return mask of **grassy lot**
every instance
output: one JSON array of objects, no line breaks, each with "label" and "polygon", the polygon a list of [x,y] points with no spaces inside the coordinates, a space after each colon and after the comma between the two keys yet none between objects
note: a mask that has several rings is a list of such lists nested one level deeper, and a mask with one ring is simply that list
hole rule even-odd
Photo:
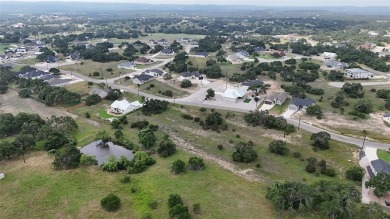
[{"label": "grassy lot", "polygon": [[377,154],[378,158],[388,163],[390,163],[390,153],[388,151],[382,150],[377,150]]},{"label": "grassy lot", "polygon": [[0,53],[4,53],[6,48],[9,48],[10,44],[6,44],[0,43]]},{"label": "grassy lot", "polygon": [[[148,93],[159,96],[166,97],[160,93],[163,92],[167,90],[171,90],[176,98],[185,96],[189,95],[189,93],[181,89],[176,88],[166,83],[156,80],[152,80],[140,85],[139,90],[143,92]],[[136,89],[137,89],[137,85],[133,84],[132,80],[121,80],[121,84],[123,85],[130,86]],[[155,85],[153,86],[155,87],[150,87],[151,84]],[[119,83],[118,81],[115,83]]]},{"label": "grassy lot", "polygon": [[21,59],[16,62],[20,64],[33,65],[40,62],[40,61],[35,58],[28,58],[24,59]]},{"label": "grassy lot", "polygon": [[[200,35],[180,34],[172,34],[156,33],[152,33],[154,34],[149,34],[149,35],[145,37],[141,37],[134,39],[123,39],[111,38],[107,39],[108,41],[114,44],[119,44],[123,42],[134,42],[138,40],[146,42],[152,39],[156,40],[163,39],[171,40],[175,40],[183,38],[191,38],[199,40],[200,39],[202,39],[206,36],[204,35]],[[96,39],[92,40],[93,43],[97,43],[101,42],[101,39]]]},{"label": "grassy lot", "polygon": [[[71,71],[75,71],[86,76],[93,77],[91,78],[101,79],[106,77],[109,78],[118,77],[121,72],[121,75],[128,73],[134,72],[134,70],[123,69],[119,69],[118,70],[117,65],[124,61],[106,63],[94,62],[90,60],[83,60],[83,65],[79,64],[60,66],[60,69]],[[99,76],[93,76],[92,73],[95,72],[99,72]],[[109,68],[112,68],[113,70],[112,72],[108,72],[105,70]]]},{"label": "grassy lot", "polygon": [[141,69],[153,68],[153,66],[157,65],[163,62],[161,61],[155,61],[155,62],[148,64],[138,64],[137,63],[136,68]]},{"label": "grassy lot", "polygon": [[73,92],[80,94],[81,96],[88,95],[88,93],[90,89],[90,87],[86,81],[82,81],[84,82],[80,82],[67,85],[65,88]]},{"label": "grassy lot", "polygon": [[289,97],[282,105],[274,105],[274,107],[269,110],[271,113],[275,113],[278,114],[282,113],[287,109],[289,104],[290,104],[291,100]]}]

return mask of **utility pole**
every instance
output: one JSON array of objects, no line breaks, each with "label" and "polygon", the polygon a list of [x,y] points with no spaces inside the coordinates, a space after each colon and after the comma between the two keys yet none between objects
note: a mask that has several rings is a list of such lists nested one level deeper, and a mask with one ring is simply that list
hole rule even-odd
[{"label": "utility pole", "polygon": [[119,71],[119,84],[121,84],[121,71]]},{"label": "utility pole", "polygon": [[300,130],[301,116],[301,114],[299,118],[298,131]]},{"label": "utility pole", "polygon": [[227,70],[225,70],[225,74],[226,82],[226,91],[227,89],[228,78],[227,75]]},{"label": "utility pole", "polygon": [[364,138],[361,150],[365,149],[364,148],[365,143],[367,135],[367,131],[365,130],[363,130],[364,136],[365,134]]},{"label": "utility pole", "polygon": [[140,84],[137,84],[138,92],[138,98],[139,96],[139,90]]},{"label": "utility pole", "polygon": [[175,96],[173,94],[173,98],[174,106],[175,108]]}]

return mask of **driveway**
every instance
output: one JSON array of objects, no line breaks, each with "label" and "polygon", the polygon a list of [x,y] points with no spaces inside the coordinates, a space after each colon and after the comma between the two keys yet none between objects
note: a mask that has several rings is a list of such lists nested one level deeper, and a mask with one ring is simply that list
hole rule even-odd
[{"label": "driveway", "polygon": [[283,113],[282,117],[285,118],[290,118],[290,116],[291,116],[297,111],[294,110],[288,109]]}]

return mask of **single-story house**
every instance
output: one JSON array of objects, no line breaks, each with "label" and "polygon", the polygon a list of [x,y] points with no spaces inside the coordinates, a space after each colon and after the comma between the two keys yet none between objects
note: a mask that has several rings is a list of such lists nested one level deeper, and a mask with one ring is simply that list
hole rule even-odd
[{"label": "single-story house", "polygon": [[242,50],[234,54],[239,58],[242,59],[245,59],[249,57],[251,55],[246,51]]},{"label": "single-story house", "polygon": [[188,71],[186,72],[181,73],[181,75],[179,79],[179,81],[181,81],[187,79],[189,80],[194,79],[201,79],[199,78],[203,76],[197,71],[190,72]]},{"label": "single-story house", "polygon": [[254,48],[255,52],[261,52],[265,50],[263,47],[258,47]]},{"label": "single-story house", "polygon": [[138,101],[131,102],[131,103],[124,99],[124,100],[119,101],[119,100],[114,101],[110,106],[110,111],[115,114],[119,114],[124,115],[142,107],[142,104]]},{"label": "single-story house", "polygon": [[27,53],[27,49],[24,47],[20,47],[16,49],[16,53]]},{"label": "single-story house", "polygon": [[373,77],[373,74],[364,70],[357,68],[352,68],[350,69],[346,69],[346,71],[344,75],[345,78],[352,79],[369,79]]},{"label": "single-story house", "polygon": [[80,57],[80,53],[78,52],[73,52],[75,53],[70,53],[66,58],[67,61],[78,60]]},{"label": "single-story house", "polygon": [[248,88],[255,85],[263,85],[264,83],[265,82],[255,79],[257,80],[252,80],[244,82],[240,85],[242,85],[242,87],[246,87]]},{"label": "single-story house", "polygon": [[225,100],[237,102],[236,101],[239,99],[241,99],[245,97],[246,93],[245,91],[237,89],[229,88],[227,88],[223,94],[222,95],[222,96]]},{"label": "single-story house", "polygon": [[239,64],[243,62],[239,57],[234,54],[233,55],[229,55],[226,59],[228,61],[232,63],[233,64]]},{"label": "single-story house", "polygon": [[390,112],[388,112],[383,115],[383,120],[388,123],[390,124]]},{"label": "single-story house", "polygon": [[48,55],[45,60],[46,60],[47,63],[56,63],[58,60],[58,58],[54,56],[50,55]]},{"label": "single-story house", "polygon": [[164,39],[161,39],[156,42],[160,45],[164,45],[168,44],[168,40]]},{"label": "single-story house", "polygon": [[315,104],[315,101],[313,99],[309,98],[302,99],[302,98],[293,97],[291,102],[289,106],[288,105],[288,109],[297,111],[303,109],[301,110],[306,110],[307,107]]},{"label": "single-story house", "polygon": [[153,78],[155,76],[153,76],[146,74],[142,74],[134,76],[133,81],[134,84],[141,85]]},{"label": "single-story house", "polygon": [[206,52],[198,52],[194,55],[206,57],[208,56],[208,53]]},{"label": "single-story house", "polygon": [[117,66],[118,69],[134,69],[135,67],[135,66],[134,62],[126,61],[125,62],[119,63]]},{"label": "single-story house", "polygon": [[328,52],[324,52],[322,55],[324,59],[334,59],[338,56],[337,55],[336,53]]},{"label": "single-story house", "polygon": [[198,46],[198,41],[196,40],[192,40],[192,41],[188,43],[191,45]]},{"label": "single-story house", "polygon": [[49,81],[54,79],[58,79],[61,77],[57,75],[47,74],[48,75],[44,75],[39,78],[40,79],[45,81]]},{"label": "single-story house", "polygon": [[39,70],[34,70],[27,72],[16,75],[20,78],[33,79],[39,78],[45,75],[49,75],[50,73]]},{"label": "single-story house", "polygon": [[133,61],[137,64],[146,64],[154,61],[152,61],[152,60],[145,57],[141,57],[136,59]]},{"label": "single-story house", "polygon": [[347,65],[349,64],[343,63],[345,62],[341,62],[334,60],[330,60],[325,63],[326,67],[331,68],[339,68],[343,69],[349,66]]},{"label": "single-story house", "polygon": [[145,74],[155,77],[162,77],[164,75],[164,71],[163,71],[159,69],[150,69],[152,70],[147,70],[144,72],[142,73]]},{"label": "single-story house", "polygon": [[390,174],[390,165],[384,161],[378,158],[377,153],[377,148],[370,147],[366,147],[364,148],[365,156],[369,164],[370,165],[366,167],[368,174],[369,172],[370,177],[376,176],[379,173],[383,173]]},{"label": "single-story house", "polygon": [[175,53],[172,49],[166,48],[162,50],[161,49],[160,54],[165,55],[174,55]]},{"label": "single-story house", "polygon": [[273,93],[271,94],[266,96],[264,100],[264,103],[270,105],[275,105],[273,104],[281,105],[285,102],[289,95],[286,93]]},{"label": "single-story house", "polygon": [[89,95],[95,94],[99,95],[102,99],[106,97],[108,94],[109,93],[105,90],[97,88],[92,88],[91,90],[90,88]]}]

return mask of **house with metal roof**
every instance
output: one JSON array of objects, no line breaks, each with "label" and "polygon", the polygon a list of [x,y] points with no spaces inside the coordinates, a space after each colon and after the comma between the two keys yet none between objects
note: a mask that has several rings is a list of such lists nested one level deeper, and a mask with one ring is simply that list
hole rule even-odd
[{"label": "house with metal roof", "polygon": [[155,77],[162,77],[164,75],[164,71],[163,71],[159,69],[149,69],[151,70],[147,70],[144,72],[142,73],[145,74]]},{"label": "house with metal roof", "polygon": [[165,55],[174,55],[175,53],[172,49],[166,48],[162,50],[161,49],[160,54]]},{"label": "house with metal roof", "polygon": [[179,79],[179,81],[185,80],[185,79],[189,80],[194,79],[199,79],[203,76],[197,71],[193,71],[193,72],[188,71],[186,72],[181,73],[181,75]]},{"label": "house with metal roof", "polygon": [[343,63],[345,62],[341,62],[334,60],[330,60],[325,63],[326,67],[331,68],[338,68],[343,69],[349,66],[347,65],[349,64]]},{"label": "house with metal roof", "polygon": [[390,124],[390,112],[388,112],[383,115],[383,120],[388,123]]},{"label": "house with metal roof", "polygon": [[338,56],[337,55],[336,53],[328,52],[324,52],[322,55],[324,59],[334,59]]},{"label": "house with metal roof", "polygon": [[124,99],[125,100],[117,100],[113,102],[110,106],[110,112],[116,114],[124,115],[138,109],[142,107],[142,104],[138,101],[131,102],[131,103]]},{"label": "house with metal roof", "polygon": [[236,102],[240,99],[243,99],[245,97],[246,93],[245,91],[237,89],[229,88],[228,87],[222,95],[222,97],[226,100],[234,102]]},{"label": "house with metal roof", "polygon": [[359,68],[353,68],[349,69],[346,69],[346,71],[344,75],[345,78],[352,79],[369,79],[373,77],[373,74],[367,71],[363,70]]},{"label": "house with metal roof", "polygon": [[272,105],[276,104],[278,105],[282,105],[286,100],[289,96],[289,95],[290,94],[281,92],[282,93],[274,93],[267,95],[264,99],[264,104]]},{"label": "house with metal roof", "polygon": [[117,66],[117,68],[122,69],[134,69],[135,67],[135,66],[134,62],[126,61],[125,62],[119,63]]},{"label": "house with metal roof", "polygon": [[251,55],[246,51],[242,50],[234,54],[239,58],[242,59],[245,59],[249,57]]},{"label": "house with metal roof", "polygon": [[133,81],[134,84],[141,85],[153,78],[155,76],[153,76],[146,74],[142,74],[134,76]]},{"label": "house with metal roof", "polygon": [[293,97],[291,102],[289,106],[288,105],[288,109],[296,111],[301,110],[306,110],[306,108],[315,104],[315,102],[314,100],[310,98],[306,98],[302,99],[302,98]]},{"label": "house with metal roof", "polygon": [[367,160],[366,164],[368,163],[369,166],[363,168],[366,168],[369,175],[371,177],[375,176],[379,173],[383,173],[390,174],[390,165],[386,162],[378,158],[377,153],[378,149],[377,148],[369,147],[365,147],[364,150],[365,157]]}]

